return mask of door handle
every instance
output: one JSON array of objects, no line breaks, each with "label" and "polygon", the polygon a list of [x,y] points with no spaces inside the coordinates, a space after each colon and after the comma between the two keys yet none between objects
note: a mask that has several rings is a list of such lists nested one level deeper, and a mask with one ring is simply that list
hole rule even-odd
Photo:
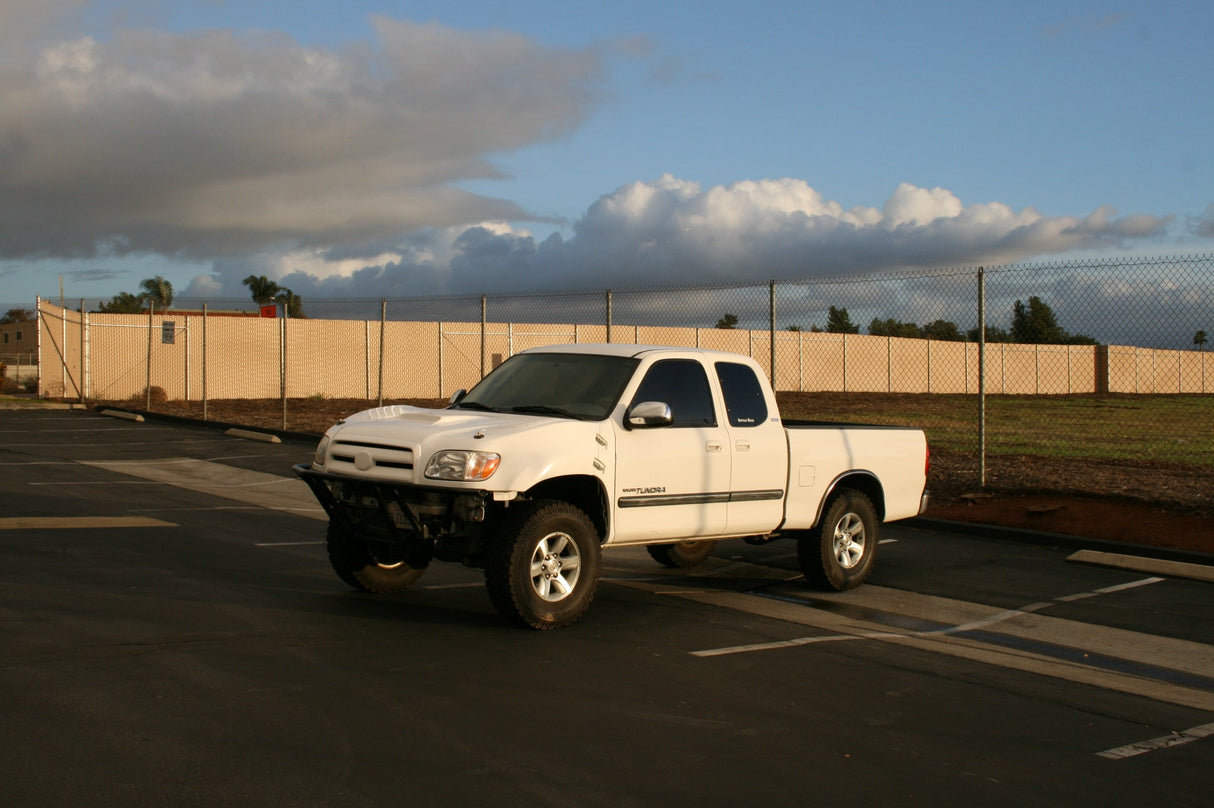
[{"label": "door handle", "polygon": [[710,441],[705,444],[705,448],[706,452],[719,452],[722,450],[722,446],[720,442],[716,441]]},{"label": "door handle", "polygon": [[751,444],[747,441],[737,441],[735,446],[738,451],[749,451],[751,448]]}]

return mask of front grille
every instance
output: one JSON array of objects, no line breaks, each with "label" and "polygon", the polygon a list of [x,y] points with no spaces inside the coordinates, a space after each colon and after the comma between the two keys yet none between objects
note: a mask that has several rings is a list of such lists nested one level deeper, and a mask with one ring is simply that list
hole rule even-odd
[{"label": "front grille", "polygon": [[359,441],[347,440],[338,440],[334,441],[334,446],[347,446],[371,449],[383,450],[393,452],[403,452],[412,454],[410,450],[398,446]]},{"label": "front grille", "polygon": [[[364,441],[346,440],[337,440],[331,445],[329,460],[330,466],[346,464],[358,471],[366,473],[376,468],[401,472],[412,472],[414,468],[414,455],[410,449],[402,447]],[[364,454],[370,458],[372,465],[359,469],[357,462],[358,456]]]}]

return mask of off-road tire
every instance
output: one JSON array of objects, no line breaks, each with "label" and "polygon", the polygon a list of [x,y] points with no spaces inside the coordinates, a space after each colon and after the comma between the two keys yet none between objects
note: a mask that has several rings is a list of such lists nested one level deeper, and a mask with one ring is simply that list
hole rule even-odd
[{"label": "off-road tire", "polygon": [[404,591],[422,575],[425,569],[412,566],[401,558],[388,553],[384,545],[371,543],[359,538],[356,532],[347,524],[339,520],[330,520],[326,543],[330,564],[340,579],[352,587],[361,591],[382,594],[389,594]]},{"label": "off-road tire", "polygon": [[589,606],[596,592],[599,574],[601,553],[597,531],[588,516],[575,506],[556,499],[513,504],[493,539],[486,558],[485,581],[490,600],[500,614],[517,625],[538,630],[549,630],[567,626],[579,620]]},{"label": "off-road tire", "polygon": [[820,588],[839,591],[855,588],[865,582],[871,573],[877,549],[879,522],[875,509],[869,497],[859,491],[845,488],[834,494],[828,503],[818,527],[802,535],[798,541],[798,559],[802,572],[809,583]]}]

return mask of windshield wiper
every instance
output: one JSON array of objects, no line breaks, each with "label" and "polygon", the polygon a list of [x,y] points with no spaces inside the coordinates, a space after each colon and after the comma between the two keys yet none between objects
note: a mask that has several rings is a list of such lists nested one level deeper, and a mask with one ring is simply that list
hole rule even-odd
[{"label": "windshield wiper", "polygon": [[453,408],[463,408],[489,412],[499,412],[497,408],[475,401],[470,401],[462,400],[454,405]]},{"label": "windshield wiper", "polygon": [[564,409],[547,405],[536,404],[511,407],[511,411],[517,413],[549,415],[580,420],[584,420],[584,416],[569,411]]}]

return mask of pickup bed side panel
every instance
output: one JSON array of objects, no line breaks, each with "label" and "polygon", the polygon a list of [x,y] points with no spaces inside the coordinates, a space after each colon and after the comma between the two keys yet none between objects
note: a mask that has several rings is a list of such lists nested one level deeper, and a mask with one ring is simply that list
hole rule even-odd
[{"label": "pickup bed side panel", "polygon": [[784,529],[808,529],[816,524],[832,484],[843,474],[853,471],[867,472],[879,481],[884,493],[884,502],[874,503],[887,521],[917,516],[925,483],[926,440],[922,432],[914,429],[881,427],[813,425],[787,428],[790,461]]}]

